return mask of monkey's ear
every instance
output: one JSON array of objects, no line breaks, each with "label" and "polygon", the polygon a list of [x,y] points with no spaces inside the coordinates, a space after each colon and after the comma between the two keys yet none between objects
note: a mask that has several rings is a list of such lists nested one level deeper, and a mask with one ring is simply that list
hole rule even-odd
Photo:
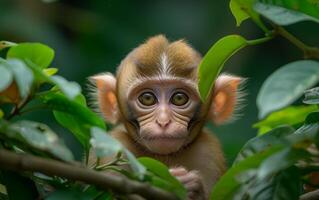
[{"label": "monkey's ear", "polygon": [[212,101],[209,112],[209,118],[216,124],[221,124],[231,120],[233,117],[234,112],[237,108],[236,107],[243,96],[239,88],[242,82],[244,82],[244,79],[240,77],[229,75],[220,75],[215,82]]},{"label": "monkey's ear", "polygon": [[96,86],[95,98],[96,98],[98,110],[101,112],[106,121],[115,124],[118,122],[119,118],[118,107],[116,95],[116,79],[112,74],[108,73],[104,74],[100,74],[90,77],[90,81]]}]

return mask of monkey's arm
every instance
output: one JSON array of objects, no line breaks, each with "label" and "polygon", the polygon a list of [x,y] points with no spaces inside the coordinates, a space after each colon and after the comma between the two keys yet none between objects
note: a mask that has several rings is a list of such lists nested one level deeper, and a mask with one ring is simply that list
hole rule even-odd
[{"label": "monkey's arm", "polygon": [[218,140],[215,135],[206,130],[204,130],[193,143],[189,148],[186,148],[176,161],[176,167],[171,167],[171,172],[176,178],[182,182],[187,189],[189,198],[193,200],[207,199],[210,193],[213,186],[220,177],[222,176],[226,169],[225,160],[222,151],[221,146]]}]

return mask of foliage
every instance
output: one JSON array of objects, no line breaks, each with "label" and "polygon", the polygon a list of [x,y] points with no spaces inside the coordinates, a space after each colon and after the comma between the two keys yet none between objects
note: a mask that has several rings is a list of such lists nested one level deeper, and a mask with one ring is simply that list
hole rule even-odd
[{"label": "foliage", "polygon": [[[86,152],[85,161],[89,160],[89,151],[95,152],[97,160],[94,166],[87,166],[97,171],[104,170],[115,171],[135,181],[147,182],[152,185],[174,193],[181,199],[185,198],[186,191],[182,185],[168,172],[168,168],[163,164],[150,158],[144,158],[139,160],[106,132],[106,127],[103,119],[88,108],[85,98],[78,83],[66,80],[63,76],[56,75],[58,69],[49,67],[54,58],[54,50],[44,44],[36,43],[15,43],[3,41],[0,49],[6,56],[0,59],[0,149],[6,149],[18,153],[29,153],[43,158],[47,158],[71,164],[75,161],[72,153],[59,136],[48,125],[38,122],[28,120],[25,116],[26,113],[48,110],[52,112],[56,121],[74,135]],[[80,184],[62,177],[48,176],[37,173],[18,173],[0,170],[0,198],[21,199],[33,199],[37,198],[54,199],[111,199],[118,194],[108,191],[97,189],[92,185]],[[109,163],[100,164],[99,160],[105,157],[109,157],[115,159]],[[162,170],[157,171],[158,167]]]},{"label": "foliage", "polygon": [[[303,185],[311,183],[308,174],[317,170],[315,161],[318,157],[319,131],[319,88],[310,88],[318,84],[319,64],[319,49],[305,44],[282,27],[302,21],[307,21],[319,22],[319,4],[308,0],[280,0],[276,1],[260,0],[230,0],[230,9],[236,20],[238,27],[247,19],[251,19],[265,33],[265,38],[254,40],[246,40],[239,36],[228,35],[217,41],[207,53],[201,63],[199,71],[199,90],[203,101],[209,96],[215,79],[222,70],[224,63],[235,53],[242,48],[266,42],[279,35],[283,37],[302,50],[305,60],[299,60],[286,64],[269,76],[260,89],[257,99],[257,104],[261,121],[254,124],[254,128],[259,128],[259,135],[247,142],[239,153],[232,166],[213,188],[211,199],[298,199],[303,192]],[[310,105],[290,105],[305,95],[303,103]],[[239,38],[235,42],[234,37]]]},{"label": "foliage", "polygon": [[[250,19],[263,31],[265,37],[249,40],[239,35],[229,35],[222,38],[213,45],[204,57],[199,67],[199,90],[202,101],[209,98],[215,80],[228,60],[241,49],[265,43],[278,36],[282,36],[302,50],[305,60],[299,60],[286,64],[267,78],[259,92],[257,99],[260,121],[254,124],[260,134],[246,143],[239,153],[232,166],[213,188],[210,199],[298,199],[303,192],[303,186],[310,183],[309,174],[318,170],[317,166],[319,138],[319,88],[314,86],[319,82],[319,49],[305,44],[282,27],[304,21],[319,22],[319,3],[314,0],[230,0],[229,6],[238,26]],[[94,153],[96,160],[94,165],[85,167],[98,171],[108,171],[121,174],[128,179],[149,184],[174,194],[181,199],[186,199],[186,190],[169,172],[167,167],[158,161],[150,158],[135,158],[133,154],[110,136],[103,120],[88,108],[85,98],[78,83],[67,80],[60,75],[56,75],[58,69],[50,67],[55,55],[54,50],[42,43],[15,43],[7,41],[0,41],[0,50],[3,56],[0,60],[0,151],[4,149],[19,153],[26,153],[76,166],[73,154],[58,135],[46,124],[28,120],[25,114],[45,110],[51,111],[56,122],[73,134],[85,151],[85,161],[89,160],[90,151]],[[93,199],[97,200],[119,198],[127,197],[111,190],[104,191],[92,185],[79,183],[62,177],[48,176],[35,172],[13,172],[0,168],[0,199]],[[303,105],[291,105],[304,95]],[[101,164],[100,160],[105,157],[112,157],[109,162]],[[45,2],[54,2],[54,0],[45,0]]]}]

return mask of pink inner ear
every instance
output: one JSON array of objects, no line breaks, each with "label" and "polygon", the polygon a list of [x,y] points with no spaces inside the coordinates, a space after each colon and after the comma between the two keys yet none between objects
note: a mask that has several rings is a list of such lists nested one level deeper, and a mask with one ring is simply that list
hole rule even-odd
[{"label": "pink inner ear", "polygon": [[97,89],[97,99],[100,110],[106,120],[107,121],[113,124],[117,123],[118,119],[118,110],[116,94],[115,92],[116,88],[116,80],[114,76],[110,74],[104,74],[100,75],[97,75],[91,78],[95,81]]},{"label": "pink inner ear", "polygon": [[228,75],[222,75],[216,80],[214,92],[215,96],[213,98],[212,106],[210,112],[210,117],[212,121],[216,124],[221,124],[225,122],[230,119],[235,109],[236,104],[237,100],[237,90],[240,84],[242,78]]},{"label": "pink inner ear", "polygon": [[[215,115],[213,121],[217,124],[221,124],[225,122],[229,119],[230,119],[234,111],[236,102],[236,94],[232,94],[231,90],[228,92],[220,92],[215,96],[214,101],[214,113]],[[232,91],[235,92],[237,91]]]},{"label": "pink inner ear", "polygon": [[103,115],[106,120],[111,123],[114,124],[117,122],[117,103],[115,94],[112,92],[106,92],[105,94],[101,93],[102,94],[98,95],[99,102],[103,102],[105,103],[100,103],[100,108]]},{"label": "pink inner ear", "polygon": [[227,102],[227,97],[225,93],[223,92],[219,92],[214,98],[214,112],[219,113],[221,113],[223,110],[225,106],[226,100]]}]

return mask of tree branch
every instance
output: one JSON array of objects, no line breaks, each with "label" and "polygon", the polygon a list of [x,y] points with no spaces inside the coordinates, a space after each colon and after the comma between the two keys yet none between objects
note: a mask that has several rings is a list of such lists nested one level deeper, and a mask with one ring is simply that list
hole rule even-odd
[{"label": "tree branch", "polygon": [[0,152],[0,168],[9,170],[18,171],[24,171],[39,172],[51,176],[58,176],[66,178],[71,180],[80,181],[90,184],[96,185],[102,189],[108,190],[112,190],[121,194],[136,194],[146,198],[147,199],[162,200],[160,199],[174,200],[178,200],[178,197],[173,194],[152,186],[149,184],[131,180],[125,177],[117,176],[112,174],[108,174],[101,172],[97,172],[93,170],[86,168],[69,164],[64,163],[59,161],[42,158],[26,154],[20,154],[12,152],[7,150],[1,149]]},{"label": "tree branch", "polygon": [[275,25],[274,24],[275,32],[276,33],[287,39],[289,41],[301,50],[302,50],[304,54],[304,58],[308,59],[311,58],[319,59],[319,48],[315,47],[312,47],[305,44],[300,40],[283,28],[283,27]]},{"label": "tree branch", "polygon": [[311,192],[309,192],[300,196],[299,200],[318,200],[319,198],[319,190],[315,190]]}]

